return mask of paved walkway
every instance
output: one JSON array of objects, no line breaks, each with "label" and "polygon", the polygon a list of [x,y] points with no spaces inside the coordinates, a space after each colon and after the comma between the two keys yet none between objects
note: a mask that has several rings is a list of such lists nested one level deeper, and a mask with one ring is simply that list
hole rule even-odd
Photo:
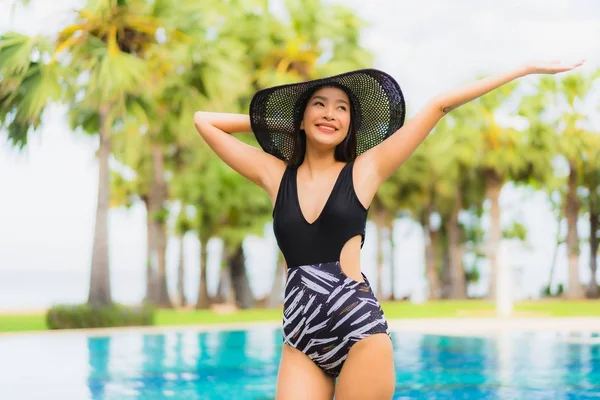
[{"label": "paved walkway", "polygon": [[471,318],[449,319],[419,319],[393,320],[389,322],[390,328],[395,331],[404,331],[450,335],[483,335],[507,332],[540,332],[595,332],[600,333],[600,317],[531,318],[517,317],[507,318]]}]

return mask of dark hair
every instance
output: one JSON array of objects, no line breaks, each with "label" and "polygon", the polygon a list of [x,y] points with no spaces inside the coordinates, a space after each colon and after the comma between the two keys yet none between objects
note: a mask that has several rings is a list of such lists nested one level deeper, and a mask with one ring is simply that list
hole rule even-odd
[{"label": "dark hair", "polygon": [[[331,87],[335,87],[340,89],[347,93],[350,101],[350,123],[347,134],[343,141],[337,145],[334,151],[334,156],[336,161],[347,162],[353,161],[356,157],[357,141],[357,133],[356,114],[354,104],[357,104],[353,100],[350,93],[344,88],[337,85],[331,85]],[[308,93],[299,105],[297,109],[296,116],[295,131],[292,154],[288,163],[288,165],[297,167],[303,163],[306,152],[306,134],[304,130],[300,128],[303,115],[309,100],[316,91],[327,86],[322,86]]]}]

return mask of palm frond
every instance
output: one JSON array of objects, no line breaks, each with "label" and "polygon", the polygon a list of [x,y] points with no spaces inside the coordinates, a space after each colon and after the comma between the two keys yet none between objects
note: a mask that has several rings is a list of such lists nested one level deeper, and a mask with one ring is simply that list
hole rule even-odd
[{"label": "palm frond", "polygon": [[0,36],[0,76],[16,76],[25,74],[31,62],[39,60],[41,53],[47,45],[41,36],[29,36],[14,32],[8,32]]}]

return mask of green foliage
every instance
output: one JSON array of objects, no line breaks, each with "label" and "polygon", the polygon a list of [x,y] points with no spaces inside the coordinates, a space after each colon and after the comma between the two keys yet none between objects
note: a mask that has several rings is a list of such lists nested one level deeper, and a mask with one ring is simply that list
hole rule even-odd
[{"label": "green foliage", "polygon": [[577,168],[579,174],[582,168],[588,144],[586,138],[590,133],[591,120],[589,115],[584,108],[587,99],[589,99],[594,89],[594,82],[598,79],[597,74],[585,75],[580,72],[573,72],[561,77],[551,76],[541,78],[538,85],[539,96],[543,98],[546,106],[546,113],[543,114],[553,127],[556,143],[556,152],[568,160],[570,166]]},{"label": "green foliage", "polygon": [[0,36],[0,129],[8,131],[8,142],[12,145],[22,149],[27,144],[28,134],[30,130],[38,128],[41,123],[43,111],[48,104],[61,98],[62,90],[60,75],[62,70],[61,66],[55,64],[51,65],[44,64],[44,59],[48,56],[51,46],[48,40],[39,36],[31,37],[13,32],[8,32]]},{"label": "green foliage", "polygon": [[136,191],[135,182],[126,179],[120,174],[115,171],[111,171],[111,194],[110,207],[117,207],[122,206],[129,208],[133,206],[137,200],[136,195],[138,192]]},{"label": "green foliage", "polygon": [[169,209],[162,207],[159,211],[153,212],[151,215],[151,220],[159,224],[163,224],[167,221],[169,214]]},{"label": "green foliage", "polygon": [[466,282],[469,283],[475,283],[479,282],[480,277],[480,273],[478,268],[472,268],[470,269],[465,271]]},{"label": "green foliage", "polygon": [[30,4],[31,0],[12,0],[12,7],[13,9],[20,5],[23,6],[27,6]]},{"label": "green foliage", "polygon": [[[176,171],[170,184],[173,197],[194,208],[194,226],[201,238],[219,237],[224,240],[227,249],[235,249],[245,237],[252,234],[262,235],[265,225],[271,218],[272,206],[268,197],[260,188],[224,164],[192,130],[191,116],[195,110],[238,112],[246,112],[253,92],[265,86],[319,76],[321,66],[339,68],[336,72],[342,72],[344,66],[324,62],[321,58],[326,51],[330,60],[346,61],[346,66],[361,67],[368,63],[369,58],[350,51],[334,52],[341,46],[352,47],[344,39],[351,31],[354,38],[358,36],[359,22],[346,23],[353,17],[344,7],[335,7],[314,1],[302,6],[303,13],[295,13],[296,3],[288,3],[289,23],[277,19],[268,9],[265,2],[244,2],[232,1],[229,5],[219,3],[219,9],[212,10],[229,16],[217,24],[210,38],[205,34],[209,27],[201,24],[215,23],[205,16],[194,29],[205,30],[193,47],[194,58],[190,62],[182,61],[181,79],[172,81],[164,88],[164,103],[170,111],[160,120],[169,121],[167,129],[183,134],[177,135]],[[258,146],[253,135],[241,134],[236,137],[249,144]],[[323,41],[330,43],[328,50],[321,47]],[[310,22],[316,20],[329,22],[316,25]]]},{"label": "green foliage", "polygon": [[564,292],[564,286],[561,282],[557,287],[556,291],[552,291],[550,286],[546,285],[542,288],[541,292],[541,296],[545,298],[556,297],[561,297]]},{"label": "green foliage", "polygon": [[503,230],[503,237],[507,239],[518,239],[523,242],[527,240],[527,229],[525,225],[517,221],[513,221],[512,225],[507,229]]},{"label": "green foliage", "polygon": [[214,236],[222,238],[229,249],[234,248],[247,236],[251,234],[262,235],[264,225],[271,217],[272,208],[267,195],[256,185],[240,175],[225,164],[201,143],[197,152],[198,156],[193,164],[174,178],[173,183],[173,192],[176,196],[195,208],[195,226],[201,238],[207,239]]},{"label": "green foliage", "polygon": [[145,326],[154,324],[155,312],[154,308],[146,305],[139,307],[132,307],[116,304],[95,308],[87,304],[73,306],[61,305],[55,306],[48,310],[46,314],[46,324],[49,329],[67,329],[90,328],[131,326]]},{"label": "green foliage", "polygon": [[[160,212],[149,215],[155,221],[166,222],[175,202],[183,207],[174,229],[179,234],[195,229],[203,240],[218,235],[233,249],[249,234],[260,234],[271,217],[271,202],[261,189],[226,166],[197,135],[191,121],[195,110],[246,113],[253,92],[271,85],[324,76],[372,65],[373,55],[359,44],[364,21],[344,5],[320,0],[299,1],[285,0],[287,18],[280,19],[271,13],[268,0],[218,0],[206,3],[183,0],[90,0],[78,11],[76,20],[53,39],[10,32],[0,36],[0,129],[7,131],[9,144],[23,148],[30,133],[40,126],[45,108],[53,101],[68,102],[71,126],[92,134],[98,134],[100,109],[108,106],[111,125],[111,206],[129,206],[140,200],[147,202],[156,179],[152,154],[161,153],[168,198]],[[563,78],[545,77],[536,82],[532,92],[524,95],[518,83],[512,83],[458,108],[442,119],[430,136],[409,159],[379,190],[372,205],[392,219],[403,210],[422,223],[433,212],[441,216],[443,228],[452,215],[458,198],[462,202],[459,222],[462,243],[473,262],[466,277],[475,279],[484,233],[481,228],[486,179],[491,173],[503,182],[512,181],[537,188],[551,187],[550,192],[564,192],[564,181],[552,166],[557,154],[578,168],[585,201],[582,210],[600,209],[598,136],[585,130],[586,115],[578,107],[600,75],[600,70],[590,77],[571,73]],[[520,117],[528,126],[519,130],[501,123],[500,113]],[[504,235],[524,240],[527,230],[517,222]],[[237,136],[246,143],[258,146],[252,134]]]},{"label": "green foliage", "polygon": [[186,213],[183,209],[178,215],[175,225],[175,231],[177,235],[184,235],[188,232],[193,229],[193,222]]}]

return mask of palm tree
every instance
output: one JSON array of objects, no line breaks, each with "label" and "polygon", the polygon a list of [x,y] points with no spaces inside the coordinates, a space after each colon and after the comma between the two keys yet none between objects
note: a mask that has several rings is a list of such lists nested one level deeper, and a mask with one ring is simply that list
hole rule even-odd
[{"label": "palm tree", "polygon": [[223,242],[224,246],[223,250],[225,261],[234,295],[229,297],[235,300],[237,307],[246,308],[252,306],[253,300],[245,267],[245,258],[243,250],[243,241],[249,235],[259,235],[263,233],[265,224],[271,220],[272,207],[268,198],[261,189],[226,166],[219,159],[218,164],[213,165],[215,175],[211,184],[205,185],[212,193],[204,199],[220,203],[203,209],[205,229],[211,229],[211,235],[204,235],[204,237],[218,236]]},{"label": "palm tree", "polygon": [[436,206],[439,197],[449,195],[449,181],[441,178],[442,170],[438,158],[440,148],[436,144],[438,128],[436,130],[432,133],[433,137],[425,141],[406,162],[401,169],[392,175],[388,181],[396,190],[393,196],[393,208],[398,212],[406,211],[410,212],[413,218],[421,224],[424,234],[424,243],[425,275],[428,284],[429,298],[432,300],[441,298],[442,290],[440,271],[440,227],[434,223],[437,213]]},{"label": "palm tree", "polygon": [[436,198],[435,207],[440,215],[444,232],[444,238],[447,242],[445,248],[447,266],[445,269],[449,287],[445,291],[446,296],[455,299],[462,299],[467,297],[467,289],[466,274],[463,263],[465,248],[466,234],[459,220],[459,216],[471,203],[483,201],[476,194],[477,183],[479,179],[475,156],[479,148],[479,138],[470,128],[476,116],[472,114],[473,108],[467,107],[457,110],[442,121],[436,130],[431,158],[440,180],[439,185],[443,183]]},{"label": "palm tree", "polygon": [[[239,38],[246,48],[246,64],[252,66],[251,82],[253,91],[272,85],[315,78],[323,75],[336,73],[365,66],[370,63],[371,55],[360,47],[358,41],[361,23],[359,19],[345,7],[324,4],[319,0],[312,0],[301,4],[289,1],[285,2],[290,19],[289,24],[285,24],[275,18],[268,10],[268,4],[264,4],[263,14],[259,16],[253,12],[245,16],[241,2],[233,1],[235,21],[244,20],[244,24],[236,23],[227,26],[222,32]],[[243,110],[247,109],[252,92],[248,92],[241,105]],[[242,140],[255,143],[252,137],[240,136]],[[278,263],[276,275],[283,269],[283,263]],[[324,52],[331,52],[328,60],[323,59]],[[206,291],[201,287],[201,296],[206,299]],[[323,48],[321,43],[329,43],[329,48]],[[233,254],[237,254],[237,250],[232,250]]]},{"label": "palm tree", "polygon": [[597,263],[598,251],[600,240],[600,165],[597,160],[600,160],[600,135],[597,133],[590,133],[585,137],[586,145],[586,149],[583,164],[583,184],[586,188],[588,192],[587,199],[587,205],[589,220],[590,234],[589,238],[590,260],[590,281],[587,288],[586,295],[591,298],[598,298],[599,292],[597,277],[597,273],[598,267]]},{"label": "palm tree", "polygon": [[585,103],[591,93],[594,77],[590,76],[586,77],[580,73],[574,73],[562,78],[546,77],[540,80],[539,88],[546,95],[547,101],[558,109],[561,103],[565,107],[559,118],[555,123],[557,137],[558,153],[562,156],[569,168],[566,193],[563,202],[565,215],[567,222],[567,234],[566,238],[568,262],[568,285],[566,294],[568,298],[574,299],[583,297],[584,293],[579,277],[579,236],[577,225],[581,209],[581,200],[577,193],[582,180],[586,148],[587,126],[589,126],[589,118],[584,112],[580,111],[580,106]]},{"label": "palm tree", "polygon": [[491,219],[491,228],[489,232],[485,249],[490,268],[490,276],[488,298],[495,298],[497,261],[497,253],[503,233],[500,221],[500,215],[501,211],[499,201],[500,193],[503,186],[507,181],[526,182],[537,176],[542,181],[547,174],[551,158],[549,135],[548,130],[539,129],[538,125],[532,125],[526,130],[522,132],[511,127],[503,126],[499,121],[499,110],[503,107],[507,107],[507,103],[516,92],[518,87],[516,83],[512,83],[488,94],[467,105],[470,110],[472,124],[469,129],[474,138],[479,141],[477,146],[479,150],[475,157],[477,166],[485,184],[485,197],[489,204],[489,211]]},{"label": "palm tree", "polygon": [[127,118],[119,127],[112,132],[112,154],[116,162],[120,164],[119,170],[135,172],[133,177],[122,175],[114,171],[111,183],[111,206],[128,205],[141,201],[147,210],[146,219],[146,236],[147,240],[146,255],[146,293],[144,303],[158,304],[158,270],[156,252],[156,242],[155,223],[150,212],[150,188],[152,184],[153,176],[152,160],[147,140],[145,140],[145,124],[140,125],[140,121],[145,118]]},{"label": "palm tree", "polygon": [[[59,92],[70,105],[71,125],[99,135],[99,185],[90,284],[89,303],[95,306],[111,303],[109,271],[107,218],[110,198],[109,172],[108,161],[111,151],[111,131],[128,115],[128,106],[133,98],[151,94],[149,82],[156,82],[167,54],[156,50],[159,44],[170,44],[183,38],[160,18],[164,14],[172,17],[175,3],[166,1],[154,2],[139,0],[90,0],[76,15],[76,22],[60,31],[57,40],[42,49],[52,57],[36,57],[36,52],[43,54],[35,45],[41,41],[37,37],[30,38],[14,34],[3,37],[2,48],[7,49],[3,76],[8,77],[4,86],[19,84],[21,95],[3,98],[2,114],[4,124],[10,118],[9,130],[15,143],[26,143],[27,128],[37,126],[45,105]],[[23,67],[25,59],[34,60],[26,71]]]},{"label": "palm tree", "polygon": [[286,0],[285,3],[289,18],[289,25],[285,26],[266,24],[278,30],[268,35],[274,39],[272,44],[261,54],[262,58],[258,63],[257,88],[294,81],[311,79],[371,65],[372,56],[368,51],[363,49],[359,42],[363,21],[345,6],[324,3],[320,0],[312,0],[301,2]]},{"label": "palm tree", "polygon": [[[550,295],[555,274],[558,257],[558,253],[561,246],[565,243],[565,239],[561,229],[561,225],[564,218],[564,207],[562,207],[562,198],[564,198],[563,187],[565,186],[562,178],[557,176],[556,176],[546,182],[543,188],[546,194],[556,221],[556,233],[554,243],[554,248],[551,261],[547,287],[543,290],[547,290],[548,295]],[[534,184],[534,188],[538,186]]]},{"label": "palm tree", "polygon": [[485,196],[489,203],[489,210],[491,218],[491,225],[486,248],[486,252],[490,267],[488,298],[495,298],[497,262],[497,253],[502,237],[502,229],[500,223],[500,211],[499,199],[501,190],[504,184],[510,177],[513,170],[522,168],[522,159],[517,155],[515,150],[520,134],[513,129],[504,127],[498,122],[496,112],[516,89],[516,85],[508,85],[477,100],[472,104],[476,109],[474,113],[480,116],[474,122],[479,132],[482,147],[478,157],[478,164],[482,170],[485,184]]},{"label": "palm tree", "polygon": [[179,214],[176,224],[175,231],[179,244],[179,255],[177,281],[177,289],[176,293],[177,303],[180,307],[186,306],[185,288],[184,284],[185,280],[185,252],[184,239],[186,234],[193,228],[190,220],[186,214],[185,209],[182,209]]},{"label": "palm tree", "polygon": [[[384,254],[385,244],[390,242],[393,235],[392,232],[393,224],[396,214],[395,206],[396,200],[396,196],[397,187],[391,179],[383,183],[378,190],[371,203],[369,213],[369,217],[376,226],[377,249],[376,251],[377,257],[376,261],[377,265],[377,297],[383,299],[383,283],[388,280],[383,273],[383,268],[385,263]],[[393,279],[391,282],[393,296]],[[391,258],[394,257],[392,252]]]},{"label": "palm tree", "polygon": [[15,32],[8,32],[0,36],[0,91],[0,127],[8,132],[8,143],[21,149],[27,145],[29,133],[39,128],[45,109],[51,102],[61,100],[63,93],[63,87],[60,82],[59,78],[62,72],[61,66],[57,64],[45,65],[44,60],[50,57],[53,51],[52,42],[46,38],[38,36],[31,37]]},{"label": "palm tree", "polygon": [[243,58],[243,49],[227,32],[223,36],[217,36],[209,42],[197,40],[192,50],[197,57],[181,67],[183,71],[179,76],[179,81],[168,87],[162,99],[163,108],[169,111],[163,115],[170,131],[176,134],[171,142],[176,158],[182,160],[181,168],[175,168],[176,172],[171,182],[173,198],[179,199],[185,205],[196,209],[193,226],[200,240],[200,276],[199,291],[196,308],[208,308],[211,304],[207,284],[207,246],[209,239],[218,234],[218,226],[224,222],[225,205],[223,201],[229,194],[225,191],[221,181],[224,166],[198,137],[189,122],[190,115],[197,110],[205,110],[229,112],[242,111],[241,99],[248,97],[250,86],[249,71],[244,70],[244,64],[238,61]]},{"label": "palm tree", "polygon": [[[536,152],[531,152],[527,157],[531,157],[537,154],[542,155],[542,160],[552,158],[557,154],[558,150],[555,131],[555,125],[547,120],[545,113],[549,106],[548,93],[543,80],[538,82],[538,86],[533,94],[526,96],[522,98],[519,107],[519,115],[525,117],[529,123],[528,132],[528,136],[532,138],[537,138],[538,142],[544,143],[543,147],[546,149],[546,153]],[[565,242],[561,230],[561,222],[564,217],[564,212],[561,208],[561,202],[559,199],[563,197],[565,179],[555,174],[552,168],[545,168],[546,173],[529,180],[526,183],[535,190],[543,190],[547,195],[551,206],[555,215],[557,224],[553,255],[550,267],[550,271],[548,285],[548,291],[550,292],[554,276],[559,248]],[[550,165],[551,159],[545,164]]]},{"label": "palm tree", "polygon": [[139,0],[102,0],[89,2],[78,14],[76,22],[60,31],[57,42],[57,55],[65,54],[74,78],[71,82],[75,95],[71,104],[73,126],[89,126],[86,120],[95,117],[100,139],[99,162],[99,184],[89,301],[93,306],[110,303],[107,217],[110,194],[108,160],[111,153],[111,131],[115,123],[127,116],[129,100],[149,93],[147,82],[157,81],[158,75],[151,72],[151,66],[161,66],[160,57],[153,50],[159,43],[156,32],[165,25],[156,14],[157,9],[153,3]]}]

